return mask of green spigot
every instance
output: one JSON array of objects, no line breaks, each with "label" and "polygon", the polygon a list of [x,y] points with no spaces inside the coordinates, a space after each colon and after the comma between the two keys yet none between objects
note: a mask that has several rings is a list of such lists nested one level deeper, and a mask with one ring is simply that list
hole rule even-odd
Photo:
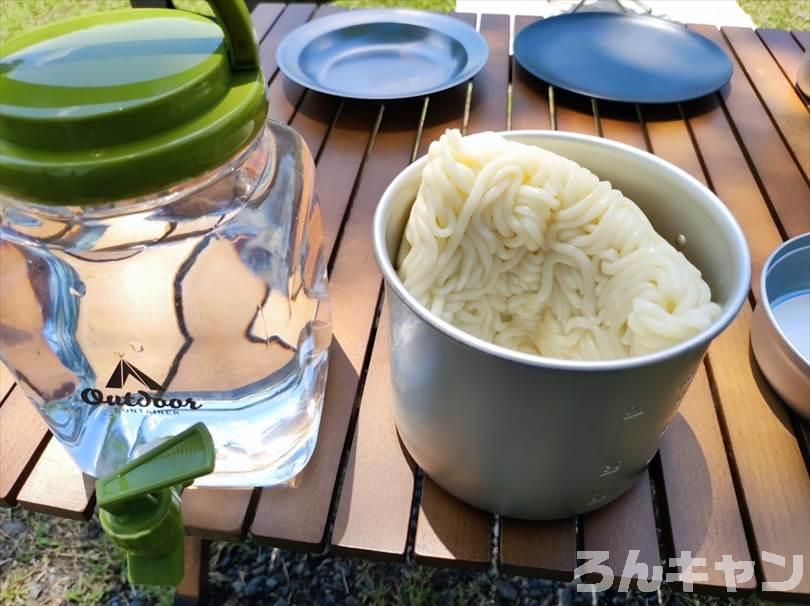
[{"label": "green spigot", "polygon": [[181,490],[196,478],[210,473],[214,470],[215,451],[212,438],[204,424],[197,423],[129,463],[114,473],[96,481],[96,493],[102,527],[115,543],[126,551],[130,583],[149,585],[176,585],[182,580],[184,572],[183,543],[184,536],[180,502]]}]

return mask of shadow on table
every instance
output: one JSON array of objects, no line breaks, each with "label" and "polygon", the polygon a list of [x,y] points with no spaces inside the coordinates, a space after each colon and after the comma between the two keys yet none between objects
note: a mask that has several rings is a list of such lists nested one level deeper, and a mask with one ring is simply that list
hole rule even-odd
[{"label": "shadow on table", "polygon": [[[313,91],[307,91],[301,103],[301,87],[285,78],[283,86],[284,95],[289,103],[297,106],[297,112],[309,119],[317,122],[326,123],[331,120],[336,105],[343,105],[339,118],[340,128],[363,131],[368,130],[368,113],[378,114],[381,105],[385,106],[384,129],[389,132],[398,132],[411,131],[416,132],[425,102],[425,97],[381,102],[341,98]],[[430,96],[428,109],[424,125],[425,128],[449,122],[463,117],[467,90],[467,82],[448,90]],[[478,106],[483,100],[473,97],[472,107]]]},{"label": "shadow on table", "polygon": [[[679,120],[683,117],[693,118],[716,111],[720,106],[720,97],[726,99],[730,93],[730,83],[719,91],[694,100],[681,103],[657,104],[639,104],[645,121],[664,121]],[[597,100],[598,111],[601,118],[631,122],[638,121],[637,104],[602,100]],[[555,105],[591,117],[593,113],[593,105],[590,97],[555,88],[554,93]],[[549,86],[545,83],[529,77],[526,81],[527,85],[535,88],[538,94],[544,94],[543,89]]]},{"label": "shadow on table", "polygon": [[[661,440],[658,460],[649,468],[654,476],[659,470],[663,474],[658,483],[658,490],[663,489],[663,494],[659,496],[658,503],[666,503],[666,509],[658,514],[665,517],[669,531],[664,534],[665,546],[674,552],[663,556],[677,555],[676,550],[683,549],[700,553],[707,537],[708,527],[713,511],[712,481],[705,454],[689,423],[683,415],[678,413],[671,422],[669,428]],[[667,469],[676,467],[683,469],[677,474],[691,478],[688,487],[679,481],[680,491],[667,490]],[[673,521],[687,521],[689,528],[671,526]],[[675,533],[681,538],[681,544],[672,544]]]},{"label": "shadow on table", "polygon": [[749,347],[748,356],[753,376],[760,394],[773,413],[774,417],[778,420],[787,431],[799,437],[791,419],[791,413],[786,405],[777,393],[773,389],[764,376],[756,360],[750,340]]}]

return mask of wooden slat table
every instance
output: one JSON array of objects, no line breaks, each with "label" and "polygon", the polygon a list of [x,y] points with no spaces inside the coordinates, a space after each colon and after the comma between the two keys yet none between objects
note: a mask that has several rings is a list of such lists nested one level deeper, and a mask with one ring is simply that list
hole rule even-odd
[{"label": "wooden slat table", "polygon": [[[334,331],[324,412],[317,448],[310,463],[290,486],[232,490],[191,488],[183,495],[189,562],[204,562],[206,540],[240,540],[250,536],[260,543],[309,551],[332,550],[360,556],[483,569],[494,561],[504,573],[573,579],[578,550],[606,551],[619,584],[629,552],[649,567],[642,580],[663,563],[665,573],[678,571],[671,559],[686,551],[707,563],[684,576],[698,591],[724,592],[730,582],[714,565],[726,556],[756,562],[754,576],[738,583],[739,591],[810,602],[810,433],[766,385],[750,354],[749,335],[752,307],[758,298],[758,278],[765,258],[783,239],[810,230],[810,120],[807,101],[792,84],[801,54],[810,47],[810,33],[693,26],[728,51],[735,68],[731,84],[718,94],[694,102],[664,107],[620,106],[565,94],[529,77],[509,56],[509,40],[534,18],[487,15],[452,15],[480,30],[491,48],[488,65],[472,82],[429,98],[390,104],[343,101],[300,88],[278,71],[274,52],[285,35],[300,24],[342,10],[331,6],[261,4],[253,10],[273,118],[289,123],[304,136],[318,162],[317,191],[322,207],[329,264]],[[612,138],[652,152],[677,165],[713,189],[741,222],[752,252],[755,273],[750,299],[735,322],[712,346],[648,471],[627,494],[602,509],[574,519],[535,523],[495,517],[461,503],[422,475],[400,444],[392,418],[386,322],[378,322],[383,305],[382,283],[372,255],[371,219],[379,197],[390,180],[450,126],[470,131],[538,128],[568,130]],[[94,510],[93,483],[79,472],[41,421],[6,368],[0,367],[0,503],[66,517],[87,518]],[[193,597],[205,575],[192,570],[178,593]],[[802,556],[800,581],[787,588],[778,584],[791,576],[794,556]]]}]

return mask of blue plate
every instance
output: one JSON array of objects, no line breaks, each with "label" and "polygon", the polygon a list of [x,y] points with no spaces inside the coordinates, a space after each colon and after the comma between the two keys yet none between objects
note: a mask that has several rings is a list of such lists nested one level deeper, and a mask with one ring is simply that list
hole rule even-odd
[{"label": "blue plate", "polygon": [[525,28],[517,37],[514,44],[514,56],[528,72],[557,87],[600,99],[639,103],[673,103],[697,98],[722,88],[731,78],[732,66],[726,53],[712,41],[677,24],[653,17],[603,12],[576,12],[539,21]]},{"label": "blue plate", "polygon": [[358,10],[338,14],[312,21],[292,31],[281,43],[277,52],[277,62],[281,70],[292,80],[306,87],[325,93],[349,98],[383,100],[410,98],[434,93],[452,87],[469,79],[481,70],[487,61],[488,48],[482,36],[469,26],[453,18],[433,13],[405,10]]}]

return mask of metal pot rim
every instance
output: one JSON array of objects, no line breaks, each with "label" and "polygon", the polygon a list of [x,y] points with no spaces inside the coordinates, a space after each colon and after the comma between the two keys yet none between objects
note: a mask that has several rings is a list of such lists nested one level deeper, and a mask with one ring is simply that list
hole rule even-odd
[{"label": "metal pot rim", "polygon": [[374,215],[373,228],[373,247],[376,260],[387,285],[412,312],[440,333],[461,345],[482,353],[521,365],[553,370],[592,372],[610,372],[654,365],[705,347],[733,321],[747,298],[751,277],[750,253],[743,232],[733,215],[717,196],[696,179],[681,169],[649,153],[625,144],[594,136],[541,130],[516,130],[500,132],[507,139],[537,135],[610,148],[618,154],[634,156],[641,161],[673,174],[703,195],[705,206],[712,206],[721,217],[739,255],[730,261],[736,265],[736,271],[741,277],[731,292],[720,316],[706,329],[688,340],[671,347],[641,356],[602,361],[585,361],[550,358],[521,352],[503,347],[473,336],[434,315],[407,291],[394,268],[387,252],[386,241],[386,223],[395,194],[416,171],[421,171],[428,159],[424,156],[407,167],[389,184],[381,198]]},{"label": "metal pot rim", "polygon": [[794,344],[785,333],[773,314],[770,294],[767,287],[767,279],[776,261],[803,248],[810,247],[810,231],[796,236],[784,242],[771,253],[764,264],[760,277],[760,303],[772,329],[776,332],[780,340],[790,353],[791,358],[799,368],[810,368],[810,364],[802,355]]}]

